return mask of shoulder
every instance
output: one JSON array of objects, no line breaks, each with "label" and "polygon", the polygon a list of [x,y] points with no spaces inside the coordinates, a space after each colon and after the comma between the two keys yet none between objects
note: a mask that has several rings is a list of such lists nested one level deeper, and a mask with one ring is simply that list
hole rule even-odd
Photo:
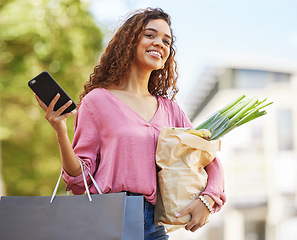
[{"label": "shoulder", "polygon": [[105,101],[106,101],[106,97],[108,94],[107,95],[107,90],[103,88],[95,88],[86,95],[83,98],[80,104],[80,106],[86,105],[91,106],[97,105],[99,101],[101,103]]},{"label": "shoulder", "polygon": [[170,99],[164,97],[158,96],[159,101],[164,105],[164,107],[170,111],[176,112],[181,111],[181,109],[177,103]]},{"label": "shoulder", "polygon": [[83,98],[80,103],[78,107],[78,110],[76,116],[77,119],[80,119],[80,121],[85,121],[82,119],[93,119],[96,123],[97,125],[98,121],[104,119],[104,117],[107,113],[113,107],[110,95],[108,91],[108,90],[101,88],[95,88],[86,95]]},{"label": "shoulder", "polygon": [[103,103],[103,105],[106,98],[106,90],[102,88],[95,88],[86,95],[83,98],[80,103],[78,107],[78,112],[92,112],[96,109],[98,108],[98,103]]},{"label": "shoulder", "polygon": [[84,97],[82,101],[85,102],[87,102],[100,99],[105,97],[107,90],[103,88],[96,88],[91,91],[85,96]]},{"label": "shoulder", "polygon": [[192,123],[183,111],[181,107],[175,102],[171,100],[164,97],[160,97],[160,95],[158,98],[164,109],[168,114],[171,118],[174,123],[174,126],[177,127],[192,127]]}]

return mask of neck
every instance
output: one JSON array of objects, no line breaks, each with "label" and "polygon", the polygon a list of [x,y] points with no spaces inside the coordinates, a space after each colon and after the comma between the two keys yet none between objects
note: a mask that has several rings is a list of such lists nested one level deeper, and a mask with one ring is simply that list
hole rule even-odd
[{"label": "neck", "polygon": [[148,84],[151,73],[151,71],[140,71],[139,69],[135,68],[132,66],[129,78],[124,88],[126,91],[131,92],[138,95],[145,95],[149,94],[148,88]]}]

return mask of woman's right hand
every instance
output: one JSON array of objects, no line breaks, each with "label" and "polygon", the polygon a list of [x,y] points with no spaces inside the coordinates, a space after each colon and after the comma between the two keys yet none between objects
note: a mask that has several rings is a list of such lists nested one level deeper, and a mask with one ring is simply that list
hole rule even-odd
[{"label": "woman's right hand", "polygon": [[67,129],[66,120],[68,117],[72,116],[76,113],[76,109],[71,112],[61,115],[65,109],[66,109],[72,104],[72,100],[69,101],[61,107],[56,111],[54,111],[54,107],[60,97],[60,96],[59,92],[53,99],[49,105],[50,106],[46,106],[46,105],[35,93],[35,97],[37,101],[40,106],[45,112],[46,113],[45,117],[47,120],[51,125],[53,127],[57,134],[60,134],[67,133]]}]

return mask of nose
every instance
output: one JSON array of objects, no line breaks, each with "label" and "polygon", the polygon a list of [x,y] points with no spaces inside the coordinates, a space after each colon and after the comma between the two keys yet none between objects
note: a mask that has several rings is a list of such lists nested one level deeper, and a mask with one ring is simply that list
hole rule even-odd
[{"label": "nose", "polygon": [[157,46],[161,48],[164,48],[164,44],[161,38],[155,38],[155,40],[153,44],[155,46]]}]

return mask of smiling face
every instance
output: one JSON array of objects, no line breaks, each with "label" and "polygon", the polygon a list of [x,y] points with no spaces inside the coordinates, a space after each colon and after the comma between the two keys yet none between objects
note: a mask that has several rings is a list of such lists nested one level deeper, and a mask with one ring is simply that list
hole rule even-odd
[{"label": "smiling face", "polygon": [[140,69],[150,71],[157,70],[163,67],[170,53],[170,49],[172,40],[171,30],[168,24],[165,20],[161,19],[157,19],[155,20],[150,20],[146,26],[138,43],[136,52],[135,65]]}]

